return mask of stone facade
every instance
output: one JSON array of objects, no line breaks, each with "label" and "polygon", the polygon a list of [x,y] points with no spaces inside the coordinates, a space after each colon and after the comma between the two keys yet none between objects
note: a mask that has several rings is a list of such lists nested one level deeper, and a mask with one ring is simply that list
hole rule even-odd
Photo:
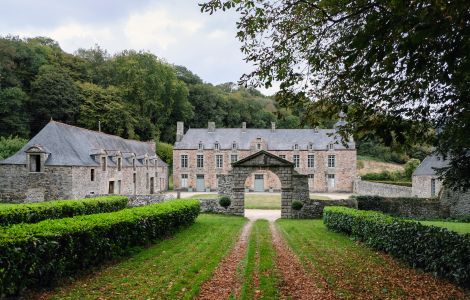
[{"label": "stone facade", "polygon": [[363,181],[357,178],[354,182],[354,188],[353,193],[360,195],[370,196],[393,197],[412,197],[412,188],[410,187],[396,185],[379,183],[367,181]]},{"label": "stone facade", "polygon": [[440,194],[441,209],[445,215],[454,218],[460,218],[464,217],[470,220],[470,191],[465,192],[459,191],[452,191],[454,190],[444,188]]},{"label": "stone facade", "polygon": [[[173,152],[173,181],[175,189],[194,191],[198,189],[197,178],[203,178],[203,187],[199,186],[199,191],[216,191],[218,187],[218,177],[229,174],[232,169],[232,162],[245,158],[259,151],[263,150],[294,163],[294,157],[298,159],[298,166],[294,168],[295,172],[309,176],[308,182],[309,192],[351,192],[353,188],[353,181],[356,176],[356,151],[354,147],[348,148],[343,147],[336,143],[328,147],[320,147],[309,146],[307,134],[298,134],[306,137],[301,145],[293,144],[290,150],[279,149],[273,141],[270,145],[265,138],[256,138],[252,140],[246,140],[247,148],[243,148],[235,142],[235,147],[226,146],[222,144],[209,147],[206,142],[200,150],[197,142],[193,145],[183,147],[176,143]],[[262,175],[264,191],[281,191],[282,183],[278,176],[267,170],[259,169],[248,176],[243,186],[251,191],[255,190],[255,176]],[[183,140],[182,125],[179,122],[177,137]],[[334,167],[329,166],[328,157],[334,157]],[[203,158],[203,166],[198,166],[198,156]],[[212,128],[206,134],[210,136],[216,130]],[[205,133],[200,129],[197,134],[204,137]],[[241,138],[248,139],[251,137],[245,137],[242,132]],[[193,139],[198,142],[198,136]],[[271,132],[275,134],[276,128]]]},{"label": "stone facade", "polygon": [[[411,191],[412,196],[421,198],[425,198],[438,197],[439,194],[443,186],[441,180],[439,180],[437,175],[413,175],[412,178],[412,193]],[[434,185],[434,187],[431,186]]]}]

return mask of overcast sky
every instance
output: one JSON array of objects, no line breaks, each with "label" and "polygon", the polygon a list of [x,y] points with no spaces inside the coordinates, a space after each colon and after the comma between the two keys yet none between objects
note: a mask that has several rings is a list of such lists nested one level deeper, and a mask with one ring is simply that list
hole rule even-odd
[{"label": "overcast sky", "polygon": [[[239,49],[241,45],[236,38],[236,23],[237,16],[235,11],[217,13],[213,15],[201,13],[197,4],[203,1],[178,0],[66,0],[0,0],[0,35],[18,35],[22,37],[47,36],[57,41],[66,52],[72,53],[79,48],[89,48],[97,44],[112,54],[126,49],[147,50],[171,63],[185,66],[198,75],[205,81],[215,84],[226,82],[236,82],[244,72],[250,71],[251,67],[243,61],[243,56]],[[273,90],[262,91],[266,94],[272,94]]]}]

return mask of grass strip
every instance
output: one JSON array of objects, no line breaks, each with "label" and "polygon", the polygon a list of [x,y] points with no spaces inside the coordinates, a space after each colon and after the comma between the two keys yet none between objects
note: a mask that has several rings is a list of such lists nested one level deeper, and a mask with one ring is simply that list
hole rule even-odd
[{"label": "grass strip", "polygon": [[421,223],[425,225],[429,225],[446,228],[451,231],[453,231],[462,234],[470,233],[470,223],[460,222],[456,222],[436,221],[418,221]]},{"label": "grass strip", "polygon": [[264,220],[259,220],[254,223],[249,240],[247,253],[245,260],[243,275],[243,283],[241,293],[241,299],[276,299],[278,296],[277,284],[278,286],[278,278],[275,266],[275,251],[273,246],[272,237],[268,221]]}]

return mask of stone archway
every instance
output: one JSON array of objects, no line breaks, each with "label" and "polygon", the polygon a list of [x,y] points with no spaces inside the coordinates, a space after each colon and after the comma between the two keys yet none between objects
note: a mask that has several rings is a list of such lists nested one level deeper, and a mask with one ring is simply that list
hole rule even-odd
[{"label": "stone archway", "polygon": [[244,206],[245,180],[249,175],[258,170],[268,170],[277,175],[281,183],[281,218],[290,218],[294,217],[291,206],[293,199],[297,199],[303,202],[309,200],[308,183],[307,176],[298,174],[294,169],[293,163],[281,158],[266,151],[262,150],[232,164],[232,169],[228,175],[219,176],[218,188],[219,196],[229,196],[233,202],[228,209],[230,213],[244,216]]}]

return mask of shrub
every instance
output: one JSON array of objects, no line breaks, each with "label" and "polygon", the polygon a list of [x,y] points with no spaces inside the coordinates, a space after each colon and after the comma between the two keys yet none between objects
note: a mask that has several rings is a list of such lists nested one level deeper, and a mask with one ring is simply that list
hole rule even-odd
[{"label": "shrub", "polygon": [[0,206],[0,225],[4,226],[7,225],[21,223],[33,223],[48,219],[57,219],[76,216],[116,211],[123,209],[127,206],[128,198],[124,196],[104,196],[94,198],[75,200],[67,200],[53,201],[30,204],[20,204],[4,207]]},{"label": "shrub", "polygon": [[412,174],[419,165],[420,164],[420,160],[416,159],[411,159],[407,161],[405,165],[404,176],[406,179],[411,180],[412,176]]},{"label": "shrub", "polygon": [[379,212],[365,211],[342,207],[333,206],[324,208],[324,215],[323,219],[326,226],[331,230],[348,234],[377,250],[384,251],[403,260],[413,267],[417,267],[434,274],[451,280],[463,286],[468,286],[470,282],[470,234],[460,235],[443,228],[423,225],[418,222],[405,220],[385,215]]},{"label": "shrub", "polygon": [[231,205],[231,199],[227,196],[222,196],[219,200],[219,205],[226,209]]},{"label": "shrub", "polygon": [[121,211],[53,220],[47,220],[33,224],[17,224],[5,229],[0,234],[0,297],[7,295],[15,295],[27,287],[49,285],[61,277],[101,264],[105,261],[128,253],[131,248],[140,245],[144,245],[173,232],[179,227],[193,223],[200,210],[199,202],[195,200],[176,200],[158,204],[121,210]]},{"label": "shrub", "polygon": [[0,160],[6,159],[7,158],[11,156],[21,149],[28,141],[29,140],[17,137],[13,137],[12,136],[8,137],[0,137]]},{"label": "shrub", "polygon": [[412,187],[412,182],[395,181],[391,181],[373,180],[366,180],[371,182],[387,184],[394,185],[410,187]]},{"label": "shrub", "polygon": [[301,201],[295,200],[292,203],[292,209],[298,211],[302,209],[303,205],[303,203]]}]

